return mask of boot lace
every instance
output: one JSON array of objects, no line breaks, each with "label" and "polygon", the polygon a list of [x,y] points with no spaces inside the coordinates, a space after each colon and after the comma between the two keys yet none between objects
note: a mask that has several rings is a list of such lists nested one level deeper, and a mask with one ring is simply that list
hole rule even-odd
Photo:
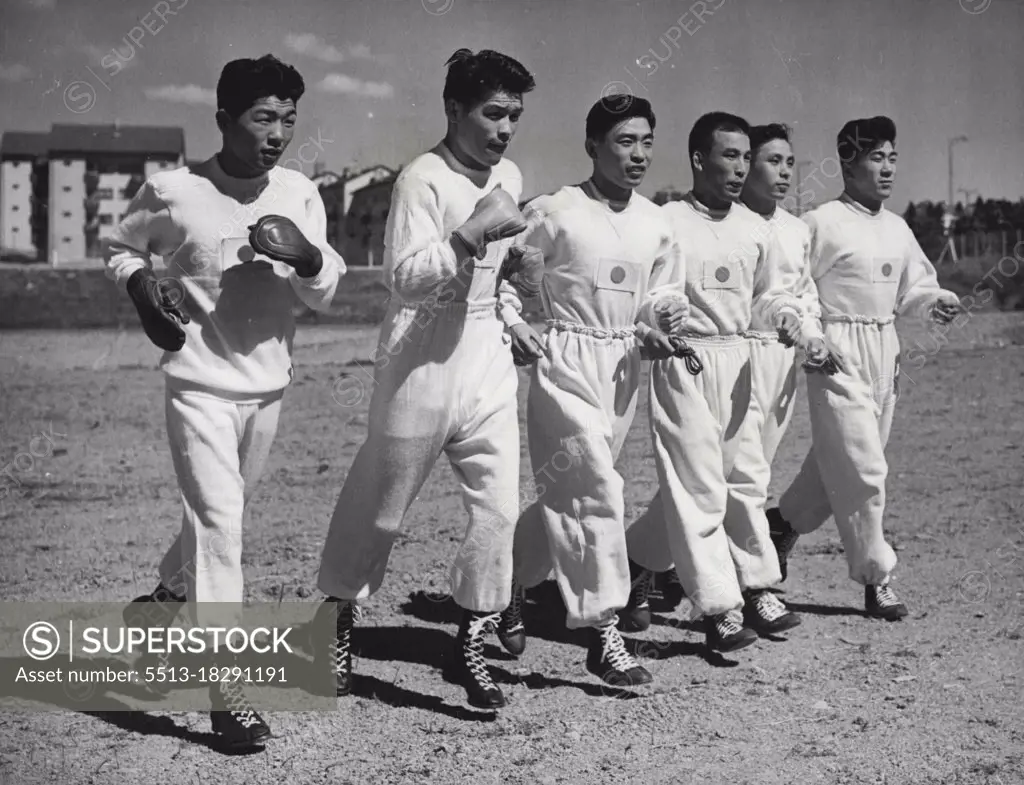
[{"label": "boot lace", "polygon": [[507,633],[512,633],[524,628],[522,617],[523,593],[521,586],[513,580],[511,599],[509,606],[501,614],[500,629]]},{"label": "boot lace", "polygon": [[876,600],[879,607],[886,608],[897,606],[900,602],[895,593],[890,586],[888,584],[876,587],[875,592]]},{"label": "boot lace", "polygon": [[362,618],[361,607],[352,602],[339,601],[338,606],[338,612],[336,634],[329,645],[329,654],[332,664],[332,670],[335,675],[346,673],[350,670],[351,648],[351,636],[353,624]]},{"label": "boot lace", "polygon": [[637,663],[627,650],[623,639],[614,622],[598,628],[601,639],[602,651],[602,658],[611,665],[614,670],[621,672],[626,672],[637,667]]},{"label": "boot lace", "polygon": [[226,708],[234,719],[243,727],[247,729],[260,724],[260,718],[250,704],[244,693],[241,683],[235,680],[227,680],[220,683],[219,688],[220,695]]},{"label": "boot lace", "polygon": [[463,643],[463,654],[466,667],[478,685],[485,689],[496,688],[483,654],[484,642],[485,635],[493,631],[501,615],[496,613],[472,617],[469,622],[466,637]]},{"label": "boot lace", "polygon": [[724,638],[730,637],[741,633],[743,629],[742,616],[740,612],[733,610],[715,617],[715,626],[719,634]]},{"label": "boot lace", "polygon": [[652,590],[654,574],[649,570],[644,569],[637,578],[632,589],[630,599],[630,606],[636,608],[644,608],[649,606],[649,596]]},{"label": "boot lace", "polygon": [[761,592],[755,596],[754,601],[755,611],[760,618],[767,622],[774,622],[786,615],[788,611],[783,603],[771,592]]}]

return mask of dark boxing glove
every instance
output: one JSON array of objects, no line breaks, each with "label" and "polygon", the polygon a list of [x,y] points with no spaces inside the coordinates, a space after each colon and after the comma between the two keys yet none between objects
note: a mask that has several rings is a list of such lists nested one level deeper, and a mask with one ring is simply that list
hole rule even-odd
[{"label": "dark boxing glove", "polygon": [[312,277],[318,274],[322,266],[322,253],[316,246],[310,243],[294,223],[288,218],[277,215],[266,215],[250,226],[249,243],[256,252],[292,267],[300,277]]},{"label": "dark boxing glove", "polygon": [[539,295],[545,268],[544,256],[540,250],[531,246],[512,246],[507,253],[502,272],[502,276],[511,282],[524,297],[531,298]]},{"label": "dark boxing glove", "polygon": [[131,275],[127,283],[127,291],[138,313],[146,335],[155,345],[166,351],[177,352],[184,346],[186,338],[182,325],[190,323],[190,318],[184,307],[184,290],[180,282],[173,278],[157,279],[151,269],[145,268],[138,270]]}]

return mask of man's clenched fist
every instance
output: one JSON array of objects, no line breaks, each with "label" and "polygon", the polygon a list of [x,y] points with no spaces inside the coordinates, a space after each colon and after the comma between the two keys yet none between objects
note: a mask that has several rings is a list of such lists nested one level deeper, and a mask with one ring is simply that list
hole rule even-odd
[{"label": "man's clenched fist", "polygon": [[307,278],[316,276],[322,268],[322,253],[316,246],[310,243],[294,223],[288,218],[277,215],[262,216],[254,225],[249,226],[249,243],[256,252],[292,267],[300,277]]},{"label": "man's clenched fist", "polygon": [[472,214],[463,225],[453,232],[477,259],[484,259],[487,246],[490,242],[514,236],[526,229],[527,224],[514,199],[508,192],[498,186],[477,202]]},{"label": "man's clenched fist", "polygon": [[190,318],[184,307],[184,290],[180,282],[175,279],[157,279],[151,269],[142,268],[132,274],[127,283],[127,291],[138,313],[147,337],[158,347],[170,352],[177,352],[184,346],[186,338],[182,325],[190,323]]}]

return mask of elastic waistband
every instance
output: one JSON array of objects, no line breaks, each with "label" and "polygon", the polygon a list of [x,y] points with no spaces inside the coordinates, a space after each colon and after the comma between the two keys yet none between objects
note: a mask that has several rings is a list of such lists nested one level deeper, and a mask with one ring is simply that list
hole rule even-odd
[{"label": "elastic waistband", "polygon": [[694,346],[702,346],[722,348],[747,345],[748,339],[745,334],[707,335],[689,333],[689,332],[673,333],[689,345]]},{"label": "elastic waistband", "polygon": [[399,306],[399,310],[404,311],[436,313],[440,315],[451,316],[472,316],[491,315],[497,318],[498,314],[498,298],[488,298],[490,299],[470,302],[464,301],[453,301],[449,302],[429,301],[404,302]]},{"label": "elastic waistband", "polygon": [[286,388],[265,392],[242,392],[228,391],[191,381],[182,379],[165,374],[167,389],[174,393],[188,393],[202,395],[237,404],[262,404],[271,402],[283,396]]},{"label": "elastic waistband", "polygon": [[895,316],[891,315],[884,317],[874,317],[858,315],[835,314],[837,315],[822,315],[821,319],[822,323],[837,323],[860,324],[872,325],[881,327],[895,323]]},{"label": "elastic waistband", "polygon": [[781,343],[777,332],[771,331],[748,330],[740,334],[749,340],[753,340],[768,345]]},{"label": "elastic waistband", "polygon": [[555,331],[576,333],[596,338],[615,339],[626,339],[635,338],[636,334],[635,328],[600,328],[563,320],[551,319],[546,321],[547,328]]}]

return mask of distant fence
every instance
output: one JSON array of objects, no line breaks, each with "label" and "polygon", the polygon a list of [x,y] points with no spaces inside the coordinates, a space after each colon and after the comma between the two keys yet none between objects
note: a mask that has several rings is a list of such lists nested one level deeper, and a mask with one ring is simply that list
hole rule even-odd
[{"label": "distant fence", "polygon": [[[1013,257],[1016,248],[1019,256],[1024,258],[1024,230],[1018,229],[1000,231],[986,231],[968,232],[951,235],[959,260]],[[934,262],[938,261],[947,245],[947,238],[940,234],[930,234],[917,239],[928,258]],[[953,261],[948,251],[943,258],[943,265]]]}]

